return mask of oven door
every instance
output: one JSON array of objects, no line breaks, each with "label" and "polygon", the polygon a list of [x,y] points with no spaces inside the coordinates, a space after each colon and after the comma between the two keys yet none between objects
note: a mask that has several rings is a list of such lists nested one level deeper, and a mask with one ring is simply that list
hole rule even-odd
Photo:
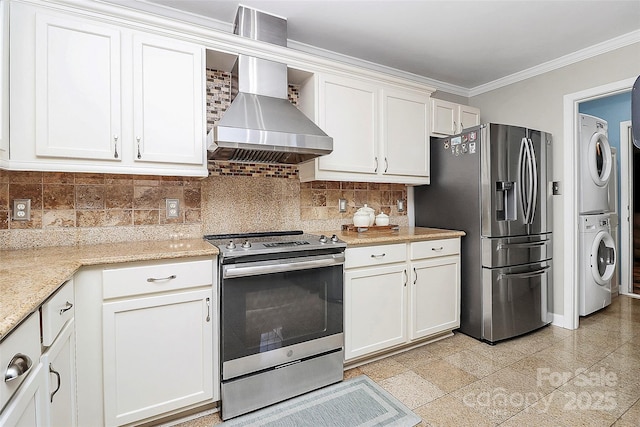
[{"label": "oven door", "polygon": [[222,378],[226,380],[284,364],[294,363],[323,353],[343,349],[343,275],[344,253],[337,253],[272,260],[241,262],[221,266],[221,294]]}]

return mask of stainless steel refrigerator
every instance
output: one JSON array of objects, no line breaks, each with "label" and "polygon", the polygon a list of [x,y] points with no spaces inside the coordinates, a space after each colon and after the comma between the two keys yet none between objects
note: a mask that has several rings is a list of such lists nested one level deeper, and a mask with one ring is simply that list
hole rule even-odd
[{"label": "stainless steel refrigerator", "polygon": [[530,332],[552,322],[552,222],[551,199],[551,134],[521,127],[490,123],[470,128],[459,135],[431,140],[431,185],[414,187],[415,215],[416,226],[421,226],[462,230],[467,234],[462,238],[461,257],[461,331],[475,338],[492,343]]}]

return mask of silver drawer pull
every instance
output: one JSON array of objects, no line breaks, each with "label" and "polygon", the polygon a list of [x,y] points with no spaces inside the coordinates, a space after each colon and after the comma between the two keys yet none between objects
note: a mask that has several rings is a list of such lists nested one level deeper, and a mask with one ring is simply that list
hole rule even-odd
[{"label": "silver drawer pull", "polygon": [[170,276],[162,278],[149,278],[148,277],[147,282],[153,282],[164,281],[169,280],[176,279],[177,276],[175,275],[170,275]]},{"label": "silver drawer pull", "polygon": [[433,247],[435,248],[431,248],[432,251],[442,251],[444,249],[442,246],[438,248]]},{"label": "silver drawer pull", "polygon": [[386,256],[386,253],[384,253],[377,255],[373,254],[372,253],[371,258],[382,258]]},{"label": "silver drawer pull", "polygon": [[53,399],[55,394],[60,390],[61,384],[61,378],[60,373],[56,371],[51,363],[49,365],[49,372],[55,375],[57,379],[57,386],[55,390],[51,393],[50,394],[50,402],[53,403]]},{"label": "silver drawer pull", "polygon": [[32,366],[32,362],[30,358],[26,355],[19,353],[17,353],[11,360],[6,370],[5,375],[4,381],[9,382],[16,379],[25,374],[30,370]]},{"label": "silver drawer pull", "polygon": [[73,306],[73,304],[67,301],[64,307],[60,309],[59,314],[61,315],[72,308]]}]

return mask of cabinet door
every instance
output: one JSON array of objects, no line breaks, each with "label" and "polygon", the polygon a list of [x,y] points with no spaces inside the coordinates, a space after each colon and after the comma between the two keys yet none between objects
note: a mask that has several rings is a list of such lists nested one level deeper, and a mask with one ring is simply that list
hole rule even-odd
[{"label": "cabinet door", "polygon": [[205,289],[103,303],[103,355],[105,422],[107,426],[122,425],[197,403],[212,401],[213,393],[213,301],[211,289]]},{"label": "cabinet door", "polygon": [[458,114],[458,105],[450,102],[437,99],[432,99],[431,110],[432,108],[432,117],[431,124],[433,133],[448,135],[452,135],[456,133],[458,128],[456,123]]},{"label": "cabinet door", "polygon": [[460,324],[460,257],[455,256],[436,258],[411,263],[411,284],[410,339],[416,339],[440,332],[457,328]]},{"label": "cabinet door", "polygon": [[319,157],[318,169],[340,172],[375,173],[383,166],[377,156],[378,132],[377,128],[378,106],[378,92],[376,87],[359,81],[332,76],[322,76],[320,80],[319,107],[319,118],[320,126],[327,134],[333,138],[333,153]]},{"label": "cabinet door", "polygon": [[406,264],[399,264],[384,267],[368,268],[345,271],[345,296],[344,300],[345,314],[345,361],[406,342],[406,283],[407,277]]},{"label": "cabinet door", "polygon": [[0,4],[0,161],[8,160],[9,154],[9,21],[8,2],[3,0]]},{"label": "cabinet door", "polygon": [[134,160],[145,162],[158,162],[192,164],[204,164],[204,75],[203,48],[197,45],[138,33],[133,36],[133,61],[134,79],[133,83],[134,125]]},{"label": "cabinet door", "polygon": [[48,375],[46,383],[49,424],[51,427],[64,426],[74,427],[78,424],[76,420],[75,341],[75,325],[72,318],[65,326],[49,349],[42,357],[43,368]]},{"label": "cabinet door", "polygon": [[37,12],[35,17],[36,27],[35,70],[35,91],[37,98],[35,105],[35,140],[37,156],[93,159],[106,159],[117,161],[121,160],[121,134],[120,33],[116,28],[86,20],[81,21],[66,17]]},{"label": "cabinet door", "polygon": [[480,124],[480,110],[477,108],[464,105],[459,105],[459,119],[460,123],[459,128],[459,132],[462,132],[463,129],[469,128]]},{"label": "cabinet door", "polygon": [[38,363],[31,371],[28,378],[23,382],[20,388],[0,414],[0,426],[24,427],[45,426],[47,421],[44,406],[46,403],[45,380],[45,371],[42,364]]},{"label": "cabinet door", "polygon": [[429,170],[429,141],[428,120],[429,114],[427,102],[429,98],[420,93],[405,91],[383,89],[382,135],[384,158],[381,171],[383,174],[427,177]]}]

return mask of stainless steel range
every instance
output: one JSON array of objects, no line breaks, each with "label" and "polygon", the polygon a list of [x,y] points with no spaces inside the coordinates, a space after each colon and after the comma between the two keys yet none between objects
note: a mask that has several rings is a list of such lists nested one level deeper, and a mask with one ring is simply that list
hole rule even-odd
[{"label": "stainless steel range", "polygon": [[209,235],[204,238],[220,249],[219,260],[221,331],[222,416],[225,420],[342,380],[343,376],[343,272],[345,244],[335,236],[330,237],[306,234],[301,231],[274,232],[219,235]]}]

